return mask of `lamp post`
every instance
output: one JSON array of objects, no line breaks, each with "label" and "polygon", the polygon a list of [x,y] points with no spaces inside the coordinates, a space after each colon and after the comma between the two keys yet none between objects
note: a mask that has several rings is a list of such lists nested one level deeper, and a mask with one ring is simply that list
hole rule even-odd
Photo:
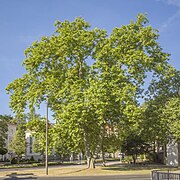
[{"label": "lamp post", "polygon": [[48,98],[47,96],[47,100],[46,111],[46,151],[45,152],[46,156],[45,167],[46,171],[46,175],[48,175]]}]

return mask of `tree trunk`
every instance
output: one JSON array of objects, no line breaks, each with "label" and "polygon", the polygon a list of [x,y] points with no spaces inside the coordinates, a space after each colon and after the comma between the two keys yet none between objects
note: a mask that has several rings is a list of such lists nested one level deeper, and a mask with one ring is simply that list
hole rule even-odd
[{"label": "tree trunk", "polygon": [[102,130],[102,135],[101,140],[102,138],[101,145],[102,159],[102,166],[105,167],[106,166],[105,162],[105,158],[104,145],[104,139],[105,131],[104,126]]},{"label": "tree trunk", "polygon": [[[163,152],[163,164],[166,165],[166,162],[167,162],[167,148],[166,148],[166,144],[164,144],[163,148],[164,152]],[[178,159],[180,159],[179,157]],[[179,152],[179,150],[178,151]],[[179,156],[180,157],[180,156]]]},{"label": "tree trunk", "polygon": [[102,152],[102,166],[105,167],[106,166],[105,161],[105,155],[103,151]]},{"label": "tree trunk", "polygon": [[115,152],[113,152],[113,157],[115,160]]},{"label": "tree trunk", "polygon": [[136,164],[136,155],[132,155],[133,163],[134,164]]},{"label": "tree trunk", "polygon": [[95,168],[95,162],[93,157],[90,151],[89,143],[88,140],[86,131],[84,131],[84,138],[85,150],[87,161],[87,168]]},{"label": "tree trunk", "polygon": [[[88,140],[88,135],[86,127],[84,129],[84,138],[85,152],[87,160],[87,168],[95,168],[95,162],[93,157],[90,151],[90,146]],[[79,73],[79,79],[82,79],[83,77],[83,61],[82,59],[84,58],[80,58],[78,64],[79,62],[79,71],[78,69]],[[83,92],[83,88],[81,88],[81,92]]]},{"label": "tree trunk", "polygon": [[95,168],[95,161],[93,157],[88,157],[87,160],[87,168]]},{"label": "tree trunk", "polygon": [[17,157],[17,162],[19,166],[20,159],[19,154]]}]

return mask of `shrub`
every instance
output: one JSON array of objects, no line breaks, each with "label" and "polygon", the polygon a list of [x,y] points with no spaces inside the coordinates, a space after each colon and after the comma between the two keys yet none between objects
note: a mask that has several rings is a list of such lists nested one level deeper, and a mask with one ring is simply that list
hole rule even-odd
[{"label": "shrub", "polygon": [[11,161],[11,164],[17,164],[17,158],[13,157]]},{"label": "shrub", "polygon": [[30,157],[32,158],[28,159],[32,162],[33,161],[34,163],[35,160],[33,156]]}]

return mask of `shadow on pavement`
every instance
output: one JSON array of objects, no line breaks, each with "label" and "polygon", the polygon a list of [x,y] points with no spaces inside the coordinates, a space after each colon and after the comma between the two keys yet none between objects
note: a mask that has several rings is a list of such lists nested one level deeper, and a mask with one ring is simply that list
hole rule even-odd
[{"label": "shadow on pavement", "polygon": [[22,174],[16,173],[12,173],[5,176],[9,176],[3,179],[4,180],[24,180],[33,179],[37,179],[34,175],[33,173],[26,173]]}]

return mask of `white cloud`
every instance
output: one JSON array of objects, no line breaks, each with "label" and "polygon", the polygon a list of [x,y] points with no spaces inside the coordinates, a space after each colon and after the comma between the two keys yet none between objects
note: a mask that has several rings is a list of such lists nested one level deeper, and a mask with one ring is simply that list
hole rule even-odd
[{"label": "white cloud", "polygon": [[180,0],[156,0],[170,5],[173,5],[179,7],[180,7]]},{"label": "white cloud", "polygon": [[167,4],[174,5],[180,7],[180,0],[166,0],[167,2]]},{"label": "white cloud", "polygon": [[175,6],[178,8],[177,12],[176,12],[169,17],[166,22],[163,23],[159,29],[161,32],[163,31],[170,26],[173,22],[179,18],[180,18],[180,0],[155,0],[161,2],[162,2],[168,5]]},{"label": "white cloud", "polygon": [[19,37],[21,41],[27,45],[30,45],[34,42],[41,39],[43,35],[41,34],[38,34],[34,35],[26,35],[28,36],[22,35]]},{"label": "white cloud", "polygon": [[169,26],[177,19],[180,18],[180,8],[176,13],[169,17],[167,21],[160,27],[160,31],[163,31]]}]

